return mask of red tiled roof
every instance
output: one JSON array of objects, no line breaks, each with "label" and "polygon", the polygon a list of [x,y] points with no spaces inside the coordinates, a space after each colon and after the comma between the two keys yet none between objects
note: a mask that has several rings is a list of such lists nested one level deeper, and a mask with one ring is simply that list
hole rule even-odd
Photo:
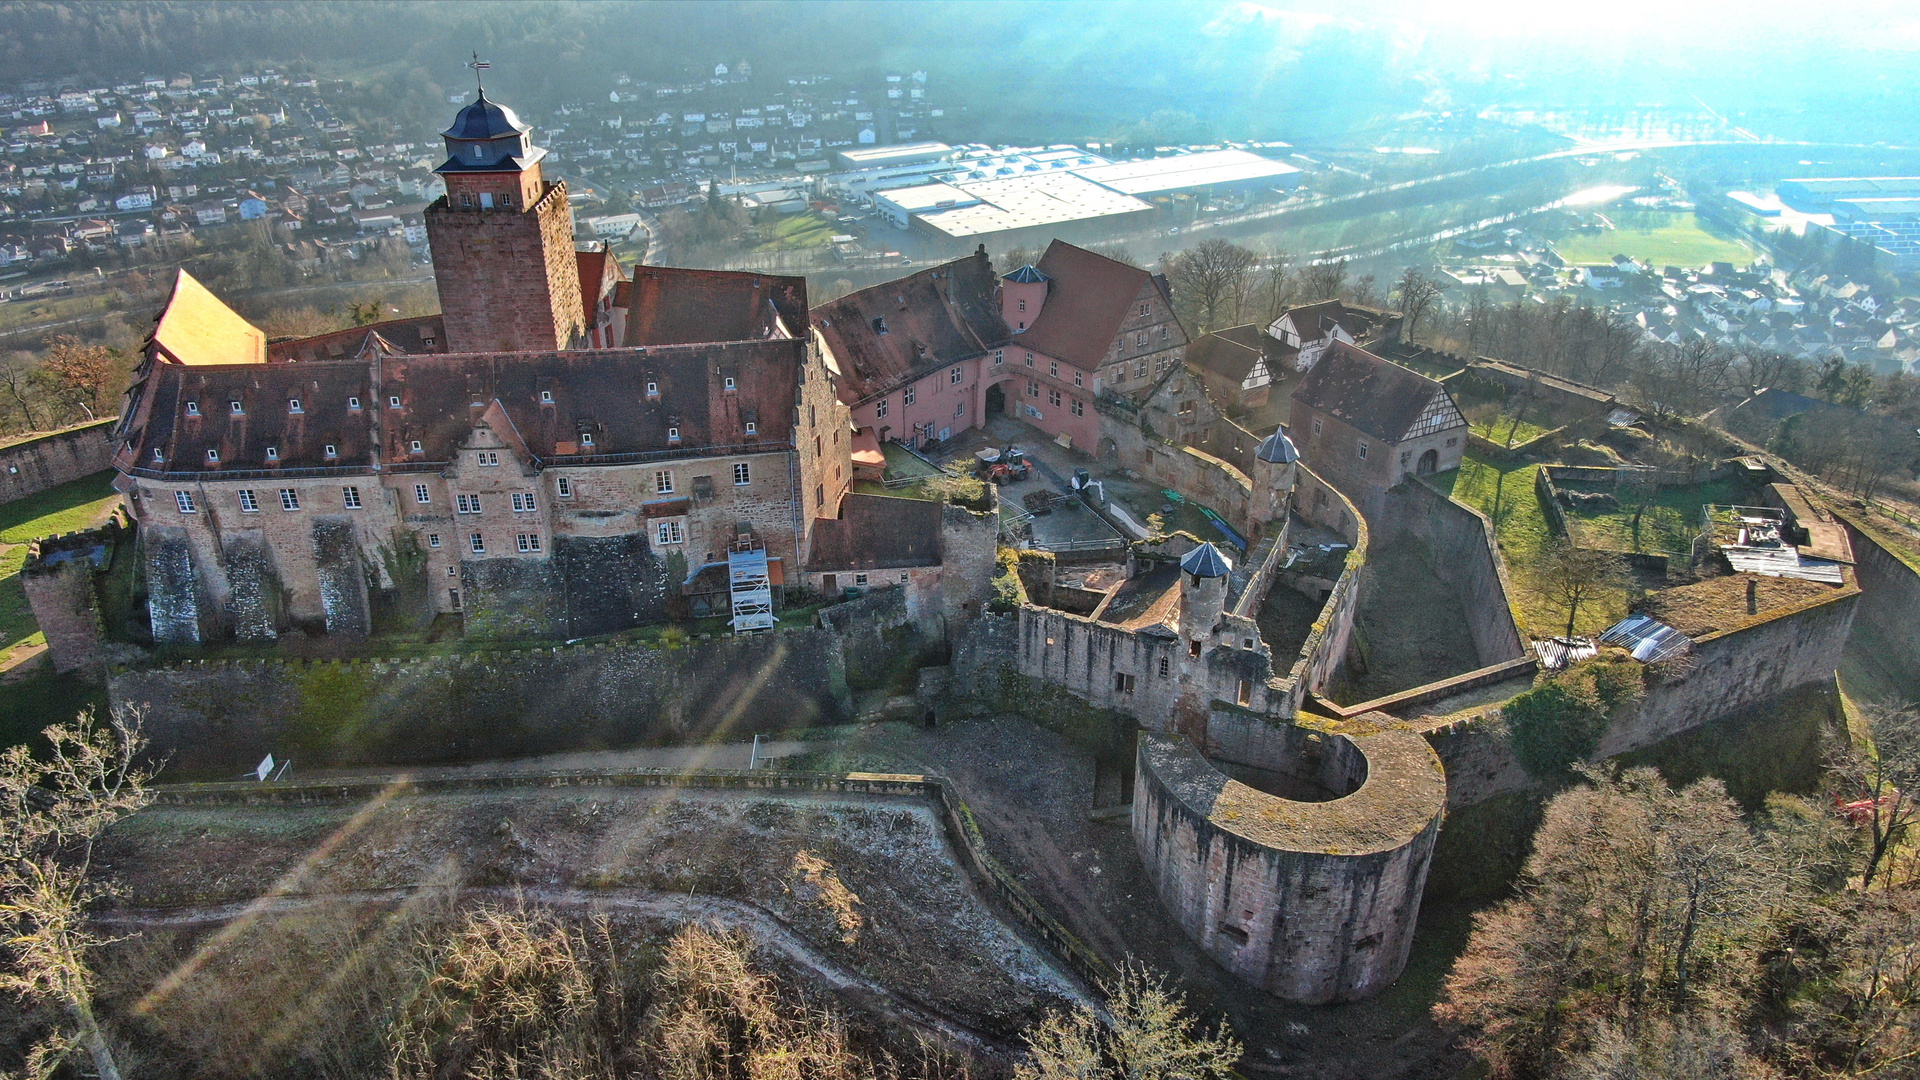
[{"label": "red tiled roof", "polygon": [[[154,469],[152,451],[161,449],[166,471],[204,471],[213,477],[226,470],[371,465],[376,438],[383,462],[446,461],[483,418],[531,454],[547,459],[581,451],[581,432],[595,434],[589,454],[600,456],[753,444],[774,447],[790,445],[793,404],[805,343],[793,339],[652,348],[535,353],[427,355],[265,365],[157,366],[138,390],[141,400],[123,437],[132,442],[131,466]],[[219,463],[209,468],[206,450],[218,450]],[[758,424],[755,437],[743,433],[747,421]],[[389,408],[388,396],[400,396],[401,408]],[[300,414],[288,409],[293,397],[301,400]],[[413,440],[422,442],[422,453],[409,453]],[[336,458],[323,454],[327,444],[336,446]],[[361,409],[349,409],[350,397],[359,397]],[[377,372],[381,397],[371,396]]]},{"label": "red tiled roof", "polygon": [[753,273],[636,265],[628,295],[625,345],[642,346],[757,340],[775,336],[807,336],[806,279]]},{"label": "red tiled roof", "polygon": [[919,374],[948,363],[976,357],[1010,336],[1001,317],[992,265],[983,251],[975,254],[831,301],[813,310],[813,321],[840,367],[840,396],[851,404],[891,390]]},{"label": "red tiled roof", "polygon": [[382,351],[415,354],[441,353],[447,349],[443,316],[435,314],[354,327],[306,338],[269,343],[267,350],[268,363],[317,361],[351,359],[366,355],[369,348],[369,335],[378,335],[373,347],[386,346]]},{"label": "red tiled roof", "polygon": [[806,569],[813,572],[889,569],[932,566],[940,564],[942,504],[930,501],[851,492],[843,499],[840,519],[815,519]]},{"label": "red tiled roof", "polygon": [[1137,297],[1152,279],[1147,271],[1053,239],[1037,268],[1052,281],[1040,314],[1018,340],[1024,347],[1091,369],[1103,361]]},{"label": "red tiled roof", "polygon": [[1390,443],[1400,441],[1437,394],[1447,394],[1445,387],[1435,380],[1343,342],[1336,342],[1321,355],[1293,392],[1292,402],[1335,418],[1363,432]]}]

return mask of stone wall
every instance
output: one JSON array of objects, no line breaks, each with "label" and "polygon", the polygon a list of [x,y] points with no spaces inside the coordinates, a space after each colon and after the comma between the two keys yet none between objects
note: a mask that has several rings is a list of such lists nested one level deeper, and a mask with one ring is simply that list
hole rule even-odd
[{"label": "stone wall", "polygon": [[113,428],[118,422],[116,417],[23,438],[0,446],[0,503],[10,502],[110,468],[114,451]]},{"label": "stone wall", "polygon": [[833,633],[815,628],[698,643],[674,650],[627,643],[492,652],[441,657],[309,662],[273,660],[197,661],[170,667],[116,671],[107,691],[114,707],[138,707],[155,754],[172,754],[169,771],[177,776],[224,776],[244,771],[269,752],[313,766],[378,763],[404,765],[486,760],[553,752],[725,738],[837,721],[847,716],[842,661]]},{"label": "stone wall", "polygon": [[1508,577],[1496,546],[1490,522],[1477,511],[1414,480],[1406,480],[1386,493],[1380,518],[1374,523],[1380,540],[1394,544],[1407,535],[1426,543],[1435,575],[1455,592],[1466,615],[1465,631],[1471,636],[1481,667],[1524,657],[1527,648],[1511,612]]},{"label": "stone wall", "polygon": [[39,628],[45,637],[51,662],[57,673],[95,669],[103,663],[104,635],[95,580],[96,572],[109,566],[115,557],[132,557],[119,551],[123,544],[131,547],[132,533],[123,515],[116,515],[109,523],[95,529],[43,538],[32,543],[21,571],[21,584]]},{"label": "stone wall", "polygon": [[1332,801],[1306,802],[1280,798],[1231,779],[1185,740],[1143,733],[1137,750],[1132,827],[1145,868],[1168,912],[1196,944],[1231,972],[1270,993],[1295,1001],[1318,1004],[1364,999],[1392,983],[1404,969],[1416,926],[1422,889],[1444,811],[1445,779],[1435,754],[1417,734],[1359,724],[1348,734],[1315,731],[1216,709],[1213,738],[1271,771],[1292,772],[1289,760],[1312,755],[1321,765],[1315,772],[1342,786]]},{"label": "stone wall", "polygon": [[1845,528],[1854,553],[1856,575],[1862,594],[1857,604],[1856,617],[1862,626],[1874,632],[1877,666],[1889,672],[1904,672],[1909,686],[1920,681],[1920,567],[1901,554],[1894,538],[1876,539],[1877,528],[1852,515],[1836,514]]},{"label": "stone wall", "polygon": [[532,351],[568,348],[584,327],[585,317],[573,251],[570,214],[564,182],[550,183],[532,207],[453,208],[444,197],[426,209],[425,219],[438,281],[460,283],[441,300],[451,352]]}]

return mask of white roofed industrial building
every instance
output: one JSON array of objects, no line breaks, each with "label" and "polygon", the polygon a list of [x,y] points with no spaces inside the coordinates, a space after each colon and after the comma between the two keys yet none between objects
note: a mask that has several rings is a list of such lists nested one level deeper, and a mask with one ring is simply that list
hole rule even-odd
[{"label": "white roofed industrial building", "polygon": [[1094,166],[1073,170],[1077,175],[1122,193],[1142,197],[1203,188],[1292,186],[1300,181],[1301,169],[1240,149],[1227,149]]}]

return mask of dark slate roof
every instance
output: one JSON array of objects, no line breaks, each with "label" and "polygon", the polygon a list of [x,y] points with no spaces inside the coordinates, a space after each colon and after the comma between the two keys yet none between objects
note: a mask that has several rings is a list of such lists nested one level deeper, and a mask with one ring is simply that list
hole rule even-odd
[{"label": "dark slate roof", "polygon": [[[457,354],[260,365],[154,366],[127,434],[133,468],[153,469],[152,449],[164,451],[163,471],[192,471],[214,476],[230,470],[371,466],[377,438],[382,462],[448,461],[476,423],[487,415],[510,424],[509,441],[544,459],[650,453],[752,444],[772,448],[790,445],[793,404],[805,343],[793,339],[702,345],[539,353]],[[579,444],[582,430],[595,433],[592,448]],[[303,411],[291,414],[287,402],[298,397]],[[219,464],[208,465],[206,450],[218,450]],[[757,436],[743,434],[747,421],[757,422]],[[401,409],[388,408],[390,395],[401,396]],[[668,442],[669,427],[680,429],[680,441]],[[422,454],[408,452],[412,440],[423,442]],[[243,413],[232,414],[229,401],[242,401]],[[735,391],[723,390],[728,375],[736,379]],[[350,410],[348,398],[358,396],[363,407]],[[657,397],[645,393],[649,381],[658,385]],[[337,458],[324,456],[327,444],[336,446]],[[278,460],[267,460],[269,446],[279,450]],[[379,398],[371,391],[378,374]]]},{"label": "dark slate roof", "polygon": [[1214,578],[1226,576],[1231,573],[1232,563],[1210,542],[1205,542],[1185,555],[1180,562],[1180,567],[1183,572],[1202,578]]},{"label": "dark slate roof", "polygon": [[1153,281],[1148,272],[1055,239],[1050,244],[1037,269],[1051,282],[1042,311],[1019,339],[1023,346],[1091,370],[1101,364],[1139,294]]},{"label": "dark slate roof", "polygon": [[1324,337],[1336,323],[1356,339],[1361,338],[1370,326],[1369,320],[1363,315],[1346,307],[1341,301],[1335,299],[1295,308],[1285,313],[1291,316],[1296,330],[1307,340],[1315,340],[1319,337]]},{"label": "dark slate roof", "polygon": [[757,340],[772,337],[807,337],[806,279],[754,273],[636,265],[628,295],[625,345],[642,346]]},{"label": "dark slate roof", "polygon": [[1298,460],[1298,452],[1293,443],[1283,430],[1277,430],[1260,443],[1256,451],[1256,457],[1262,461],[1278,464],[1288,464]]},{"label": "dark slate roof", "polygon": [[1020,283],[1043,283],[1051,280],[1031,264],[1027,264],[1004,276],[1004,280]]},{"label": "dark slate roof", "polygon": [[1218,332],[1203,334],[1190,345],[1186,354],[1187,362],[1207,373],[1217,375],[1237,385],[1245,380],[1257,361],[1263,358],[1264,350],[1238,342]]},{"label": "dark slate roof", "polygon": [[531,127],[519,119],[512,109],[487,99],[482,90],[475,100],[460,110],[450,127],[441,133],[443,137],[468,140],[484,140],[531,132]]},{"label": "dark slate roof", "polygon": [[1387,442],[1398,442],[1437,394],[1447,393],[1439,382],[1341,341],[1328,348],[1300,381],[1291,401],[1335,418],[1360,431]]},{"label": "dark slate roof", "polygon": [[352,359],[367,355],[376,347],[387,353],[429,354],[446,352],[447,347],[443,316],[437,314],[372,324],[299,339],[268,343],[267,354],[269,363]]},{"label": "dark slate roof", "polygon": [[942,503],[852,492],[843,501],[840,519],[815,519],[806,569],[813,572],[897,569],[938,565],[941,561],[941,527]]},{"label": "dark slate roof", "polygon": [[813,321],[840,367],[842,398],[854,403],[889,390],[943,364],[979,356],[988,349],[1005,343],[1010,336],[1001,315],[995,275],[984,251],[831,301],[813,310]]}]

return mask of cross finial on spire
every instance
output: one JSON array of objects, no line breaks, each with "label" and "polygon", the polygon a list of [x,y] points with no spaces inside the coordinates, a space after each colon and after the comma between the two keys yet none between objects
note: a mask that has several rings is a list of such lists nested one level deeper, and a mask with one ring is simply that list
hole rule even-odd
[{"label": "cross finial on spire", "polygon": [[472,61],[467,65],[475,71],[477,92],[484,93],[480,72],[490,68],[490,63],[479,59],[476,50],[472,55]]}]

